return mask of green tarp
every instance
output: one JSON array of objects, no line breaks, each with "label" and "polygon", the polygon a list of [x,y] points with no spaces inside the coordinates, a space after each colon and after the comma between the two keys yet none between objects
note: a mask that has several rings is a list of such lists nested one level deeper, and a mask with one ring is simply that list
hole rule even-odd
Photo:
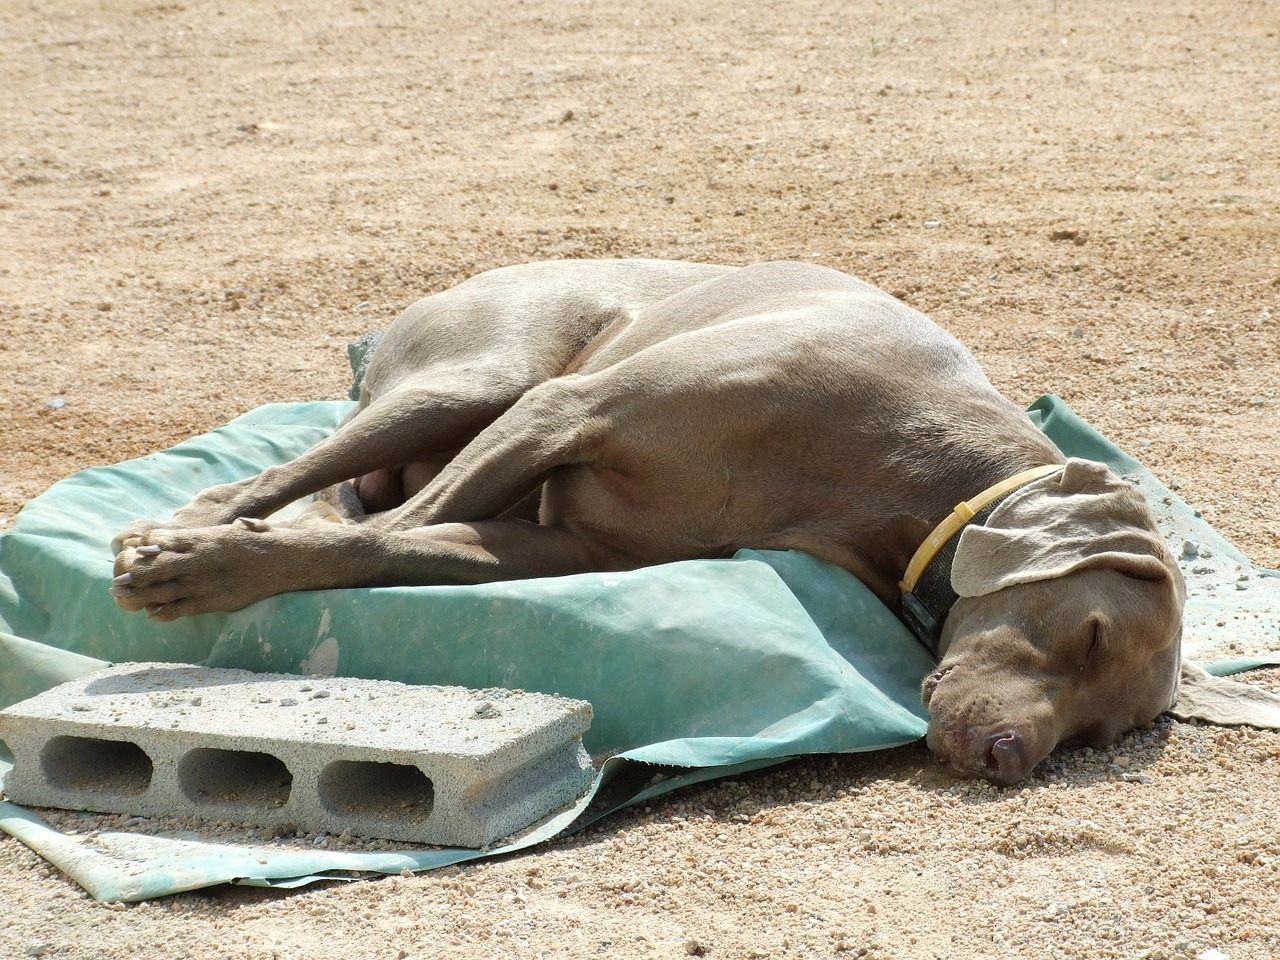
[{"label": "green tarp", "polygon": [[[109,595],[111,534],[137,516],[164,518],[207,485],[231,481],[296,455],[333,429],[349,403],[268,405],[171,450],[127,463],[82,471],[28,504],[0,540],[0,707],[112,662],[155,660],[480,687],[504,686],[557,693],[592,701],[596,717],[584,743],[593,756],[605,757],[591,795],[511,845],[485,853],[470,850],[352,853],[227,845],[116,832],[87,837],[62,835],[14,804],[0,803],[0,827],[32,846],[103,900],[139,900],[228,881],[291,886],[322,877],[423,869],[528,846],[621,807],[693,782],[743,772],[807,753],[866,751],[910,743],[926,730],[917,687],[932,665],[927,653],[871,593],[844,571],[802,554],[743,551],[731,560],[684,562],[635,571],[462,587],[436,586],[295,593],[274,597],[232,614],[212,614],[162,625],[120,610]],[[1280,661],[1280,576],[1254,567],[1137,463],[1103,439],[1056,398],[1043,398],[1028,413],[1068,454],[1105,460],[1144,487],[1178,555],[1187,539],[1200,545],[1188,562],[1187,654],[1223,671]]]}]

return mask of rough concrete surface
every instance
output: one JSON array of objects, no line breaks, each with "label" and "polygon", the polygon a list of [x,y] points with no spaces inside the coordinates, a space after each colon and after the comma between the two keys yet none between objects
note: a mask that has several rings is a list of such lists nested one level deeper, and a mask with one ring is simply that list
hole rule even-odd
[{"label": "rough concrete surface", "polygon": [[307,677],[156,663],[118,665],[65,684],[0,712],[0,736],[12,749],[16,763],[4,786],[9,799],[30,805],[147,815],[201,814],[270,826],[293,824],[301,828],[444,845],[480,847],[523,828],[580,797],[590,785],[594,771],[580,741],[592,718],[587,702],[519,691],[408,685],[386,681]]}]

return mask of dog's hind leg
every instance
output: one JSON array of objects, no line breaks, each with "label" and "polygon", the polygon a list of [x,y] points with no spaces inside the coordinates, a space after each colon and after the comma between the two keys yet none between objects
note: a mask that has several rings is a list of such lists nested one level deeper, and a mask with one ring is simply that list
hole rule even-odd
[{"label": "dog's hind leg", "polygon": [[584,531],[503,517],[556,469],[591,462],[601,444],[603,426],[596,411],[599,400],[591,388],[594,377],[568,375],[535,387],[479,434],[424,489],[402,506],[355,524],[324,522],[338,518],[321,508],[296,526],[242,517],[231,523],[187,529],[159,524],[142,531],[118,553],[113,593],[121,606],[165,620],[200,612],[236,609],[265,596],[291,590],[400,584],[469,583],[640,566],[645,561]]},{"label": "dog's hind leg", "polygon": [[[334,433],[292,461],[270,467],[247,479],[206,489],[163,524],[168,528],[196,528],[229,523],[239,517],[263,518],[295,500],[345,482],[462,445],[504,411],[518,397],[523,385],[513,383],[503,370],[472,369],[453,371],[435,369],[405,382],[355,410]],[[131,544],[142,531],[158,526],[157,522],[141,520],[130,525],[115,538],[114,549]],[[356,515],[355,504],[348,501],[346,516]]]},{"label": "dog's hind leg", "polygon": [[[204,612],[235,610],[270,595],[295,590],[443,583],[472,583],[639,567],[646,561],[583,531],[498,517],[523,500],[549,471],[590,458],[594,448],[589,391],[577,389],[572,375],[536,387],[467,446],[427,487],[402,507],[349,525],[320,505],[295,524],[244,518],[225,524],[191,528],[155,525],[140,532],[117,553],[112,591],[118,604],[128,610],[145,610],[153,619],[166,620]],[[439,522],[460,516],[476,516],[475,522]]]},{"label": "dog's hind leg", "polygon": [[534,387],[471,441],[424,488],[400,506],[369,520],[384,529],[405,530],[442,523],[482,521],[498,518],[534,493],[553,469],[586,461],[592,457],[600,426],[591,415],[594,404],[590,390],[582,387],[590,378],[569,374]]}]

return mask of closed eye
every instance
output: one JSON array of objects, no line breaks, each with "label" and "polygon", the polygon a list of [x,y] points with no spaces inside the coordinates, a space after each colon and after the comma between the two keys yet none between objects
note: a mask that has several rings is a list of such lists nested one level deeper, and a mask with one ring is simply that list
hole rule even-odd
[{"label": "closed eye", "polygon": [[1092,623],[1090,640],[1081,665],[1082,670],[1097,659],[1103,647],[1102,640],[1102,627],[1101,622],[1095,619]]}]

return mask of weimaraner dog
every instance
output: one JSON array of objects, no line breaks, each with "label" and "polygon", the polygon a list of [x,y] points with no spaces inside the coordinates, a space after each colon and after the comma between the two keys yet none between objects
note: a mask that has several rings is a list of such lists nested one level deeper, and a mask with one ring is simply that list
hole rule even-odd
[{"label": "weimaraner dog", "polygon": [[[494,270],[412,305],[392,324],[369,366],[357,408],[334,434],[297,459],[245,480],[205,491],[166,523],[139,521],[117,535],[114,592],[120,605],[160,620],[238,608],[272,594],[303,589],[490,581],[632,568],[682,559],[728,557],[741,547],[805,551],[849,570],[903,617],[940,660],[922,691],[931,718],[927,745],[951,769],[1008,783],[1021,779],[1059,743],[1103,744],[1167,710],[1178,700],[1183,581],[1141,494],[1101,464],[1064,458],[1015,405],[997,394],[963,345],[915,310],[862,281],[816,265],[778,262],[742,267],[641,260],[545,262]],[[1253,714],[1218,710],[1217,680],[1183,669],[1182,686],[1201,691],[1198,716],[1241,721]],[[267,519],[276,509],[323,490],[323,497],[292,522]]]}]

